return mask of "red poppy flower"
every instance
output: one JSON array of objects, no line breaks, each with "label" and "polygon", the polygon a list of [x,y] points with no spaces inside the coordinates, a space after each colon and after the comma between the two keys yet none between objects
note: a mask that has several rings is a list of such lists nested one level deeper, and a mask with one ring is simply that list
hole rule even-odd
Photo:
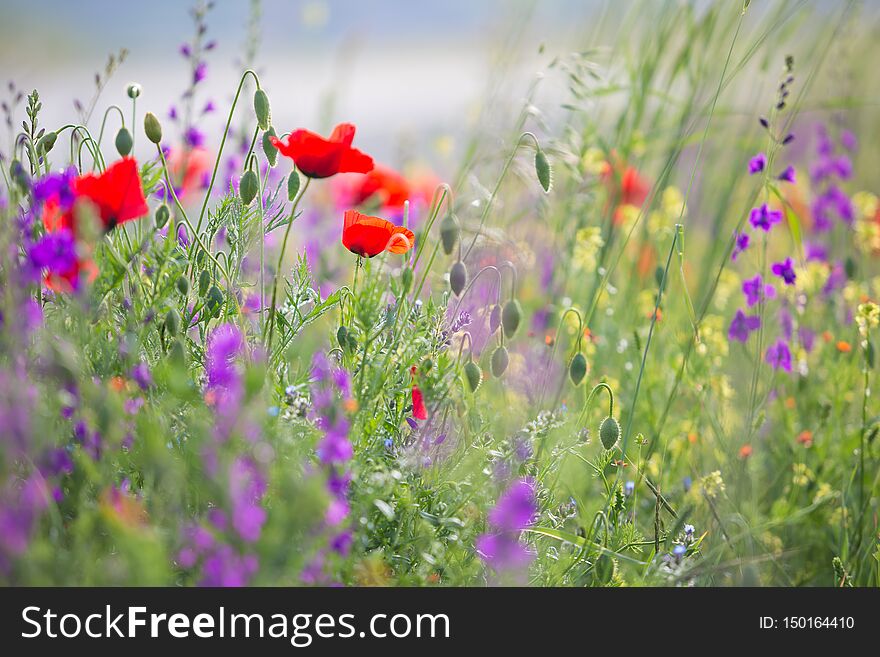
[{"label": "red poppy flower", "polygon": [[373,170],[363,175],[353,175],[351,181],[347,181],[350,185],[343,196],[347,196],[347,205],[360,205],[366,202],[376,203],[381,207],[388,210],[397,210],[403,207],[406,201],[410,200],[412,192],[409,182],[404,176],[388,167],[382,166],[375,166]]},{"label": "red poppy flower", "polygon": [[367,173],[373,169],[373,159],[359,150],[351,148],[356,129],[353,124],[338,124],[328,139],[302,128],[294,131],[287,137],[286,143],[275,137],[270,137],[272,143],[281,154],[292,159],[299,170],[306,176],[312,178],[325,178],[340,173],[352,172],[357,173]]},{"label": "red poppy flower", "polygon": [[413,412],[413,418],[421,420],[427,420],[428,415],[426,406],[425,406],[423,394],[419,387],[415,384],[415,377],[417,369],[415,365],[411,369],[411,374],[413,378],[412,396]]},{"label": "red poppy flower", "polygon": [[[57,293],[69,293],[78,289],[80,282],[84,279],[91,283],[96,279],[99,272],[97,266],[91,258],[78,256],[74,264],[65,272],[50,272],[45,275],[44,282],[47,288]],[[50,198],[43,205],[43,223],[47,232],[70,231],[76,240],[75,220],[73,212],[69,210],[65,212],[61,208],[57,198]],[[79,249],[84,250],[83,244]]]},{"label": "red poppy flower", "polygon": [[190,197],[192,193],[207,187],[207,179],[210,172],[211,162],[207,151],[203,148],[198,147],[187,149],[180,147],[172,150],[168,158],[168,163],[177,196],[181,199]]},{"label": "red poppy flower", "polygon": [[413,232],[404,227],[396,225],[378,217],[366,215],[354,210],[347,210],[344,216],[344,224],[342,236],[342,243],[351,252],[361,256],[371,258],[386,250],[396,254],[404,254],[414,246],[415,238]]},{"label": "red poppy flower", "polygon": [[635,168],[631,167],[627,167],[622,176],[621,181],[621,203],[629,205],[640,206],[644,203],[650,191],[650,185],[643,179]]},{"label": "red poppy flower", "polygon": [[126,157],[116,162],[99,175],[87,174],[74,181],[74,192],[78,199],[86,198],[95,204],[104,227],[108,231],[117,225],[146,215],[149,211],[143,192],[136,162],[133,158]]}]

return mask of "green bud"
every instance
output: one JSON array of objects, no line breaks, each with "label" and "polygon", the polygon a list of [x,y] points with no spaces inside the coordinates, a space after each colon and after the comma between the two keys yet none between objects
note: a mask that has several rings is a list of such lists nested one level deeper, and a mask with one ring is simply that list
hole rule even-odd
[{"label": "green bud", "polygon": [[344,350],[347,348],[348,342],[348,329],[344,326],[340,326],[337,330],[336,335],[337,341],[340,347]]},{"label": "green bud", "polygon": [[452,267],[449,274],[450,286],[455,296],[460,296],[466,285],[467,281],[467,271],[463,262],[457,261]]},{"label": "green bud", "polygon": [[188,277],[184,276],[180,276],[176,282],[176,286],[178,290],[182,295],[186,296],[189,291],[189,281]]},{"label": "green bud", "polygon": [[401,281],[403,288],[403,293],[408,293],[411,288],[413,280],[413,270],[409,267],[405,267],[401,273]]},{"label": "green bud", "polygon": [[162,139],[162,130],[161,125],[157,117],[151,112],[146,112],[144,119],[144,131],[149,141],[158,145]]},{"label": "green bud", "polygon": [[451,212],[446,214],[440,225],[440,234],[443,251],[447,255],[451,254],[459,238],[459,227],[454,216]]},{"label": "green bud", "polygon": [[154,215],[155,226],[159,229],[163,228],[170,218],[170,209],[166,203],[162,203],[157,208]]},{"label": "green bud", "polygon": [[844,262],[844,269],[846,274],[849,279],[854,279],[857,273],[857,264],[855,260],[849,255]]},{"label": "green bud", "polygon": [[300,177],[295,169],[291,171],[291,172],[288,178],[287,185],[288,197],[291,202],[294,201],[298,193],[300,186]]},{"label": "green bud", "polygon": [[549,192],[552,184],[552,173],[550,164],[543,150],[539,147],[536,151],[535,160],[535,168],[538,180],[545,193]]},{"label": "green bud", "polygon": [[501,322],[505,335],[509,337],[513,336],[516,332],[520,324],[522,315],[520,303],[516,299],[512,299],[503,306],[502,313]]},{"label": "green bud", "polygon": [[500,304],[496,304],[493,308],[490,314],[489,321],[490,335],[494,334],[498,330],[501,325],[502,310]]},{"label": "green bud", "polygon": [[503,375],[507,368],[509,363],[509,357],[508,350],[503,345],[496,348],[491,357],[491,372],[495,378],[499,378]]},{"label": "green bud", "polygon": [[164,326],[167,333],[172,336],[176,336],[180,327],[181,319],[179,314],[176,309],[173,308],[168,310],[164,322]]},{"label": "green bud", "polygon": [[274,127],[270,126],[268,130],[263,134],[262,141],[262,145],[264,153],[270,166],[273,167],[277,164],[278,151],[272,143],[269,137],[277,137],[277,135]]},{"label": "green bud", "polygon": [[478,389],[482,382],[482,369],[473,360],[469,360],[464,367],[464,372],[467,384],[472,393]]},{"label": "green bud", "polygon": [[620,426],[616,419],[609,416],[604,419],[600,425],[600,438],[605,449],[610,449],[616,444],[620,437],[621,431]]},{"label": "green bud", "polygon": [[220,310],[224,301],[224,297],[222,292],[216,285],[212,285],[207,295],[206,306],[207,310],[215,317],[219,316]]},{"label": "green bud", "polygon": [[211,282],[211,278],[210,274],[207,270],[203,270],[200,274],[199,278],[198,287],[198,293],[201,298],[207,293],[209,286]]},{"label": "green bud", "polygon": [[136,83],[132,83],[127,86],[126,93],[130,99],[135,99],[141,95],[142,89],[140,85]]},{"label": "green bud", "polygon": [[246,205],[250,205],[259,192],[259,182],[256,173],[252,170],[248,170],[241,178],[239,184],[239,192],[242,202]]},{"label": "green bud", "polygon": [[268,97],[264,90],[260,89],[257,89],[254,95],[254,107],[258,125],[261,130],[268,130],[270,122],[270,107]]},{"label": "green bud", "polygon": [[10,167],[10,178],[19,186],[22,191],[28,191],[30,188],[30,176],[24,168],[19,160],[12,160]]},{"label": "green bud", "polygon": [[168,352],[170,361],[180,364],[185,364],[185,351],[182,342],[179,340],[175,339],[170,344]]},{"label": "green bud", "polygon": [[122,157],[128,156],[131,152],[133,145],[133,139],[131,134],[127,128],[121,127],[117,133],[115,140],[115,145],[118,152]]},{"label": "green bud", "polygon": [[37,151],[43,153],[47,153],[51,151],[57,140],[57,132],[51,131],[43,135],[39,140],[37,144]]},{"label": "green bud", "polygon": [[581,352],[577,352],[573,358],[569,366],[569,375],[572,382],[575,386],[579,386],[585,377],[587,372],[588,365],[585,355]]}]

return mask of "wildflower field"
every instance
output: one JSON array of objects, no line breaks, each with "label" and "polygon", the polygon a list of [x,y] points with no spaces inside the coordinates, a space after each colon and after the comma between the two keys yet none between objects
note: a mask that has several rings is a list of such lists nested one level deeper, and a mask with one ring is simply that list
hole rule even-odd
[{"label": "wildflower field", "polygon": [[[456,81],[437,75],[432,103],[420,102],[402,73],[394,99],[359,83],[356,103],[337,103],[359,61],[358,51],[321,45],[320,35],[303,47],[337,63],[321,84],[298,83],[302,62],[265,51],[267,24],[332,21],[345,3],[233,3],[240,29],[233,40],[215,39],[212,20],[227,3],[156,3],[167,31],[183,42],[155,85],[126,69],[139,54],[120,27],[106,43],[111,58],[79,67],[76,96],[29,82],[27,52],[4,50],[0,162],[0,582],[6,585],[321,586],[880,586],[880,406],[874,393],[880,317],[880,180],[877,176],[877,3],[840,1],[502,3],[478,33],[488,56],[467,65],[485,72],[464,113],[444,118],[442,130],[417,111],[453,92]],[[565,34],[542,33],[529,12],[558,11]],[[420,46],[410,42],[385,64],[394,69]],[[214,71],[233,60],[235,74]],[[420,75],[434,75],[429,56]]]}]

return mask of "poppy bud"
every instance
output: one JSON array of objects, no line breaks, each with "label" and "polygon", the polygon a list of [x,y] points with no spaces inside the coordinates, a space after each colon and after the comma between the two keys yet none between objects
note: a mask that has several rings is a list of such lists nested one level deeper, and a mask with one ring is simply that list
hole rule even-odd
[{"label": "poppy bud", "polygon": [[125,91],[130,99],[135,99],[141,95],[142,89],[140,85],[135,83],[130,83]]},{"label": "poppy bud", "polygon": [[348,329],[344,326],[340,326],[337,330],[336,335],[337,341],[340,347],[344,350],[347,348],[348,340]]},{"label": "poppy bud", "polygon": [[440,234],[443,251],[447,255],[451,254],[459,238],[459,229],[454,215],[451,212],[446,214],[440,225]]},{"label": "poppy bud", "polygon": [[211,280],[211,276],[207,270],[203,270],[199,276],[198,293],[200,297],[205,295],[209,287]]},{"label": "poppy bud", "polygon": [[588,366],[585,355],[581,352],[577,352],[574,357],[573,357],[569,367],[569,375],[572,382],[575,386],[580,385],[586,375]]},{"label": "poppy bud", "polygon": [[162,130],[161,125],[157,117],[152,112],[146,112],[144,119],[144,131],[149,141],[158,145],[162,139]]},{"label": "poppy bud", "polygon": [[457,261],[451,268],[449,275],[451,289],[456,296],[460,296],[467,282],[467,271],[463,262]]},{"label": "poppy bud", "polygon": [[298,193],[300,186],[300,179],[298,174],[295,168],[290,174],[288,178],[287,185],[288,197],[291,202],[294,201]]},{"label": "poppy bud", "polygon": [[170,345],[168,351],[170,360],[177,363],[181,364],[185,363],[185,353],[183,345],[180,340],[173,340]]},{"label": "poppy bud", "polygon": [[499,378],[503,375],[507,368],[509,363],[509,357],[508,350],[503,345],[496,348],[491,357],[491,370],[494,377]]},{"label": "poppy bud", "polygon": [[490,335],[494,334],[497,331],[501,324],[502,312],[500,304],[496,304],[491,311],[489,319],[489,323]]},{"label": "poppy bud", "polygon": [[37,142],[37,152],[47,153],[51,151],[55,144],[57,139],[57,133],[53,131],[49,131]]},{"label": "poppy bud", "polygon": [[549,192],[552,182],[552,172],[551,167],[544,151],[540,147],[536,149],[535,162],[535,168],[538,180],[545,193]]},{"label": "poppy bud", "polygon": [[853,279],[857,272],[857,265],[855,260],[850,256],[845,259],[844,265],[844,270],[846,274],[849,279]]},{"label": "poppy bud", "polygon": [[215,317],[219,316],[220,309],[224,299],[222,291],[215,285],[210,288],[207,296],[206,307],[209,312]]},{"label": "poppy bud", "polygon": [[519,327],[521,319],[521,307],[517,299],[512,299],[503,306],[501,321],[504,332],[508,337],[513,336]]},{"label": "poppy bud", "polygon": [[157,208],[154,215],[155,226],[159,229],[163,228],[169,219],[170,217],[170,209],[166,203],[161,203]]},{"label": "poppy bud", "polygon": [[403,293],[408,293],[411,288],[413,280],[413,272],[410,267],[406,267],[401,273],[401,281],[403,288]]},{"label": "poppy bud", "polygon": [[12,160],[10,167],[10,176],[15,183],[19,186],[22,191],[27,191],[30,187],[30,175],[27,173],[19,160]]},{"label": "poppy bud", "polygon": [[180,326],[181,319],[179,314],[176,309],[172,308],[167,312],[164,323],[165,329],[169,335],[174,336],[178,333]]},{"label": "poppy bud", "polygon": [[240,197],[244,205],[249,205],[257,195],[259,190],[259,182],[256,173],[252,170],[248,170],[241,178],[239,184],[239,191]]},{"label": "poppy bud", "polygon": [[115,145],[118,152],[122,157],[129,155],[133,146],[133,139],[131,134],[126,127],[121,127],[118,132],[115,139]]},{"label": "poppy bud", "polygon": [[609,416],[604,419],[600,425],[600,438],[605,449],[610,449],[616,444],[620,437],[621,430],[619,424],[615,418]]},{"label": "poppy bud", "polygon": [[257,89],[254,95],[254,107],[258,125],[261,130],[268,130],[270,122],[270,107],[268,97],[264,90],[260,89]]},{"label": "poppy bud", "polygon": [[271,137],[276,137],[277,135],[274,127],[270,126],[268,130],[263,134],[262,143],[263,150],[268,162],[271,167],[275,166],[277,162],[278,151],[277,150],[271,141]]},{"label": "poppy bud", "polygon": [[482,381],[482,370],[472,359],[464,365],[464,373],[469,388],[473,393],[478,389]]},{"label": "poppy bud", "polygon": [[176,282],[176,286],[178,290],[182,295],[187,296],[189,289],[189,281],[188,277],[184,276],[180,276]]}]

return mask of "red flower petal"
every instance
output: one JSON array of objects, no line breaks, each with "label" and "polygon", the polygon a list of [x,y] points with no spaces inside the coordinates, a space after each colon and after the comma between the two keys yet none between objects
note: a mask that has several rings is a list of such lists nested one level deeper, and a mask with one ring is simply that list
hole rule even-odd
[{"label": "red flower petal", "polygon": [[414,234],[409,230],[380,218],[362,214],[354,210],[345,211],[342,243],[349,251],[364,257],[373,257],[386,250],[398,254],[404,254],[413,247],[415,240]]},{"label": "red flower petal", "polygon": [[423,394],[418,386],[414,385],[412,389],[413,417],[420,420],[427,420],[427,409],[424,402]]},{"label": "red flower petal", "polygon": [[126,157],[109,166],[101,175],[87,174],[77,179],[73,187],[78,198],[86,198],[96,205],[101,219],[106,230],[111,230],[114,226],[146,215],[149,211],[143,192],[136,162],[133,158]]},{"label": "red flower petal", "polygon": [[274,137],[269,137],[272,143],[282,155],[291,158],[302,173],[311,178],[325,178],[340,173],[350,172],[363,173],[369,172],[373,167],[373,161],[371,157],[351,147],[356,128],[351,124],[340,124],[334,130],[328,140],[308,130],[300,129],[292,131],[285,142]]}]

